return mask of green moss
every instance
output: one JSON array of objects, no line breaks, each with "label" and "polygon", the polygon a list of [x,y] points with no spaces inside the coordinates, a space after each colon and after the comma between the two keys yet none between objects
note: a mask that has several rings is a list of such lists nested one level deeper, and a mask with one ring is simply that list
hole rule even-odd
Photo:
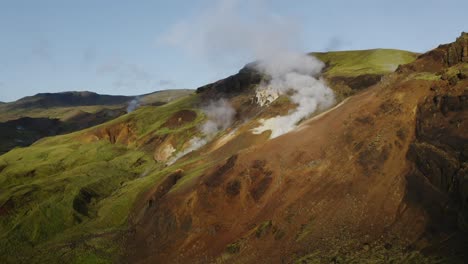
[{"label": "green moss", "polygon": [[242,242],[238,241],[237,242],[229,244],[226,248],[226,252],[230,254],[236,254],[240,252],[241,247],[241,243]]},{"label": "green moss", "polygon": [[267,234],[270,230],[272,226],[272,221],[270,220],[262,223],[256,228],[255,233],[256,237],[259,238],[260,238]]},{"label": "green moss", "polygon": [[[196,111],[197,96],[190,96],[159,107],[145,107],[102,125],[71,134],[43,139],[28,148],[17,148],[0,157],[1,170],[0,175],[0,205],[8,209],[0,218],[0,258],[7,263],[25,262],[48,263],[68,262],[77,263],[114,263],[121,253],[120,242],[127,227],[128,218],[136,199],[179,166],[188,166],[197,159],[185,159],[183,163],[168,167],[153,160],[152,153],[136,148],[136,144],[123,145],[113,144],[106,140],[100,140],[84,144],[77,139],[96,130],[119,123],[131,123],[137,128],[136,135],[139,139],[149,136],[169,134],[180,142],[186,141],[192,137],[197,125],[205,119],[200,113],[196,120],[174,129],[160,127],[171,115],[183,109],[192,109]],[[192,165],[187,171],[188,178],[199,175],[201,169],[196,165]],[[176,147],[181,147],[181,142]]]},{"label": "green moss", "polygon": [[298,264],[318,264],[322,263],[321,260],[321,258],[319,256],[319,251],[312,253],[301,257],[294,261],[296,262],[293,263]]},{"label": "green moss", "polygon": [[441,76],[433,73],[425,72],[421,72],[419,73],[413,74],[408,77],[408,79],[424,80],[431,81],[436,81],[441,79]]},{"label": "green moss", "polygon": [[313,225],[313,219],[309,219],[311,220],[307,223],[302,225],[299,233],[297,234],[296,241],[300,241],[307,237],[310,233],[312,231]]},{"label": "green moss", "polygon": [[329,65],[325,70],[325,75],[329,77],[338,76],[344,76],[348,77],[366,74],[385,74],[393,71],[401,64],[406,64],[415,60],[418,54],[406,51],[391,49],[374,49],[370,50],[341,51],[321,53],[311,53],[316,57]]}]

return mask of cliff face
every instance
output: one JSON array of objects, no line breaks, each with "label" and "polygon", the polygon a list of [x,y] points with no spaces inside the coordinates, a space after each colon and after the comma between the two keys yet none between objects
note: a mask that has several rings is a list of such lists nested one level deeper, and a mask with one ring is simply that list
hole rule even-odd
[{"label": "cliff face", "polygon": [[449,66],[452,66],[458,63],[463,62],[468,62],[468,33],[463,32],[460,37],[458,37],[454,43],[448,45],[446,56],[446,61]]},{"label": "cliff face", "polygon": [[433,227],[435,229],[449,225],[452,233],[458,228],[468,231],[468,125],[468,92],[459,86],[455,86],[450,93],[444,93],[431,96],[418,105],[415,140],[411,143],[407,158],[414,162],[414,168],[408,177],[414,195],[418,196],[419,201],[424,204],[430,215]]}]

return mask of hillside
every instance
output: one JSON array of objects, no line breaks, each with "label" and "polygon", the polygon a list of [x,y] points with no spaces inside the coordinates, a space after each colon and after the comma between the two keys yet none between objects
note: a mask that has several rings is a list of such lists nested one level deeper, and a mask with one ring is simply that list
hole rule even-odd
[{"label": "hillside", "polygon": [[[392,50],[336,52],[316,55],[327,64],[322,76],[336,93],[336,105],[302,120],[296,129],[271,139],[271,130],[256,132],[263,119],[286,115],[297,107],[286,94],[265,105],[258,104],[256,89],[266,77],[248,65],[233,76],[199,88],[196,93],[159,105],[147,105],[111,120],[73,133],[40,139],[29,147],[13,149],[0,157],[0,258],[5,263],[362,263],[464,263],[467,258],[468,194],[467,169],[468,119],[468,36],[465,32],[456,42],[442,46],[422,55]],[[214,129],[205,125],[216,118],[221,120]],[[219,104],[211,105],[214,99],[220,99]],[[379,75],[370,81],[368,75]]]},{"label": "hillside", "polygon": [[[376,49],[372,50],[366,50],[344,51],[318,53],[314,52],[309,54],[316,57],[325,63],[325,67],[321,75],[335,92],[338,101],[343,100],[359,91],[367,88],[379,82],[383,76],[392,72],[400,65],[406,64],[415,60],[419,54],[407,51],[387,49]],[[247,65],[236,74],[224,79],[211,84],[208,84],[197,89],[198,93],[203,91],[207,98],[217,91],[225,94],[246,92],[266,78],[255,69],[255,65],[259,62],[255,62]]]},{"label": "hillside", "polygon": [[17,119],[23,117],[40,118],[38,117],[62,119],[67,116],[73,115],[76,111],[81,111],[89,113],[95,113],[104,109],[109,109],[126,108],[129,102],[136,97],[139,97],[143,104],[160,104],[165,103],[173,99],[190,94],[192,91],[185,89],[179,90],[166,90],[138,96],[123,96],[105,95],[89,92],[74,92],[52,93],[41,93],[33,96],[25,97],[13,102],[5,103],[0,106],[0,122]]},{"label": "hillside", "polygon": [[328,77],[336,77],[340,76],[345,77],[354,77],[366,74],[373,74],[382,75],[396,70],[399,65],[409,63],[415,60],[419,54],[403,50],[385,49],[374,49],[370,50],[339,51],[331,52],[316,52],[311,54],[326,63],[327,67],[324,74]]},{"label": "hillside", "polygon": [[68,133],[100,124],[118,117],[127,113],[129,105],[133,102],[139,105],[161,105],[194,92],[190,90],[166,90],[138,96],[121,96],[101,95],[89,92],[75,92],[51,93],[45,93],[23,98],[13,102],[0,105],[0,154],[4,153],[17,146],[28,146],[39,139],[45,137]]}]

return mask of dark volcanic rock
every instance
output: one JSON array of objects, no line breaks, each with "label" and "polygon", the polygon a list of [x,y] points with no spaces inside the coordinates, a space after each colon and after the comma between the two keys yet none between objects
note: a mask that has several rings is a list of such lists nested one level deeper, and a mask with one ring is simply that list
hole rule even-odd
[{"label": "dark volcanic rock", "polygon": [[468,33],[462,32],[461,36],[457,38],[455,42],[438,46],[437,48],[430,51],[419,56],[415,62],[399,66],[396,71],[400,73],[415,72],[429,72],[436,73],[445,70],[447,66],[452,66],[460,63],[464,63],[468,62]]},{"label": "dark volcanic rock", "polygon": [[468,62],[468,33],[462,32],[461,36],[453,43],[448,45],[446,57],[446,61],[449,66],[451,66],[457,64],[461,62]]},{"label": "dark volcanic rock", "polygon": [[208,84],[198,88],[196,92],[202,94],[207,98],[233,95],[241,93],[247,90],[260,83],[265,77],[265,76],[255,69],[253,63],[252,63],[245,66],[236,74],[210,84]]},{"label": "dark volcanic rock", "polygon": [[439,229],[443,226],[457,226],[462,229],[468,230],[468,130],[468,95],[465,90],[465,93],[457,96],[453,95],[436,95],[419,105],[416,123],[416,139],[410,146],[408,153],[409,160],[413,161],[415,169],[408,177],[410,197],[417,199],[424,204],[434,223]]}]

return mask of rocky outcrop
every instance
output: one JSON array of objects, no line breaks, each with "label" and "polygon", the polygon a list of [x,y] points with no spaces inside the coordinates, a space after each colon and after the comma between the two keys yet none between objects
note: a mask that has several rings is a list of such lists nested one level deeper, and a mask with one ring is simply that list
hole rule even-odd
[{"label": "rocky outcrop", "polygon": [[428,99],[418,107],[418,111],[416,123],[416,139],[410,146],[408,157],[414,164],[415,170],[409,176],[410,187],[415,187],[410,190],[413,194],[418,196],[419,201],[426,205],[426,209],[432,217],[433,225],[439,228],[443,225],[453,228],[460,228],[468,231],[468,126],[466,122],[468,115],[468,92],[458,95],[437,95]]},{"label": "rocky outcrop", "polygon": [[468,62],[468,33],[462,32],[461,36],[457,38],[457,40],[453,43],[448,45],[446,56],[446,61],[449,66],[451,66],[457,64],[461,62]]},{"label": "rocky outcrop", "polygon": [[202,93],[204,97],[209,98],[234,95],[244,92],[249,89],[260,83],[264,77],[261,73],[254,68],[254,64],[252,63],[245,66],[236,74],[210,84],[208,84],[198,88],[196,91],[198,94]]},{"label": "rocky outcrop", "polygon": [[268,88],[261,89],[257,89],[255,97],[255,100],[260,106],[264,106],[269,104],[276,100],[280,95],[278,91],[271,89],[267,87]]},{"label": "rocky outcrop", "polygon": [[457,38],[455,42],[438,46],[437,48],[430,51],[419,56],[417,60],[411,63],[399,66],[395,71],[399,73],[422,72],[440,73],[447,70],[447,66],[453,66],[464,62],[468,62],[468,33],[462,32],[461,36]]}]

